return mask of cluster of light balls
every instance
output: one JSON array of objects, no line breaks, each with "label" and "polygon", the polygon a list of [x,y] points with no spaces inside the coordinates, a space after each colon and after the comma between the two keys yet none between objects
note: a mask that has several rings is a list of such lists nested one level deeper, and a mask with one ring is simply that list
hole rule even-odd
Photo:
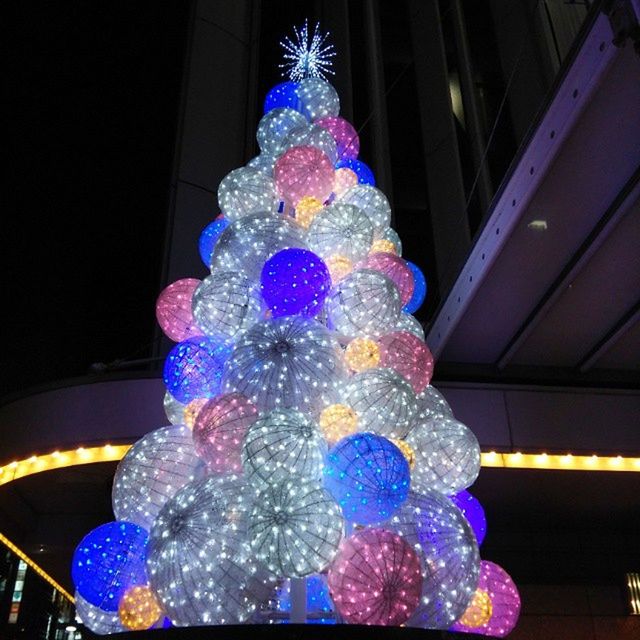
[{"label": "cluster of light balls", "polygon": [[483,572],[478,549],[486,528],[481,506],[465,489],[474,482],[480,468],[480,451],[473,433],[455,418],[443,397],[430,384],[434,364],[421,327],[412,315],[424,300],[427,285],[419,268],[403,258],[401,240],[390,227],[391,208],[366,165],[358,159],[359,141],[355,128],[340,116],[336,90],[319,77],[279,84],[268,94],[257,137],[261,155],[224,177],[217,193],[221,214],[204,229],[197,247],[210,275],[174,281],[159,296],[155,314],[164,333],[176,343],[164,362],[165,408],[170,425],[148,433],[132,447],[118,467],[113,486],[114,521],[91,532],[80,542],[73,559],[73,575],[84,622],[98,633],[147,628],[167,618],[176,626],[252,622],[284,610],[276,602],[286,580],[304,578],[318,582],[342,622],[468,630],[501,636],[515,625],[517,592],[506,574]]}]

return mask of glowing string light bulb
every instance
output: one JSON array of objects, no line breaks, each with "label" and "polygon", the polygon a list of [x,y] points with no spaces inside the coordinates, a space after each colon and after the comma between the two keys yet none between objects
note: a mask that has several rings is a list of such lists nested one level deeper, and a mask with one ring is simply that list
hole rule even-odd
[{"label": "glowing string light bulb", "polygon": [[131,630],[145,630],[149,628],[157,622],[162,614],[162,610],[151,588],[147,585],[133,586],[125,592],[120,601],[118,610],[118,614],[121,622],[124,627]]}]

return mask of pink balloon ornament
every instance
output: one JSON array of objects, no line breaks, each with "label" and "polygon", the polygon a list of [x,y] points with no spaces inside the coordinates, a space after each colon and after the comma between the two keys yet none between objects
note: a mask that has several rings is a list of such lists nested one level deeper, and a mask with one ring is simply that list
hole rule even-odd
[{"label": "pink balloon ornament", "polygon": [[362,266],[379,272],[391,279],[396,286],[400,295],[403,307],[411,300],[414,288],[414,279],[413,274],[406,262],[400,257],[394,254],[385,252],[379,252],[369,255]]},{"label": "pink balloon ornament", "polygon": [[193,438],[196,452],[206,463],[210,470],[216,473],[242,473],[241,451],[244,437],[248,429],[258,417],[257,409],[244,395],[237,393],[231,393],[218,396],[208,401],[199,412],[193,429]]},{"label": "pink balloon ornament", "polygon": [[328,573],[328,582],[332,598],[339,613],[348,623],[357,624],[397,626],[407,622],[419,603],[423,580],[419,558],[416,553],[401,536],[380,528],[362,530],[343,540]]},{"label": "pink balloon ornament", "polygon": [[343,118],[337,117],[327,116],[314,121],[318,125],[330,133],[336,143],[338,155],[338,161],[353,159],[357,159],[359,152],[359,138],[357,133],[353,126]]},{"label": "pink balloon ornament", "polygon": [[167,286],[160,294],[156,303],[156,318],[164,334],[175,342],[181,342],[191,337],[202,335],[202,331],[196,325],[192,312],[192,299],[195,290],[202,281],[192,278],[178,280]]},{"label": "pink balloon ornament", "polygon": [[380,347],[381,357],[380,366],[393,369],[410,383],[415,393],[419,394],[426,388],[432,378],[434,367],[434,359],[427,345],[415,335],[407,331],[396,331],[379,338],[378,343]]},{"label": "pink balloon ornament", "polygon": [[326,201],[332,192],[334,181],[334,167],[327,155],[314,146],[297,146],[291,148],[279,157],[274,166],[274,174],[276,186],[279,194],[289,205],[296,207],[301,198],[311,196],[322,202]]}]

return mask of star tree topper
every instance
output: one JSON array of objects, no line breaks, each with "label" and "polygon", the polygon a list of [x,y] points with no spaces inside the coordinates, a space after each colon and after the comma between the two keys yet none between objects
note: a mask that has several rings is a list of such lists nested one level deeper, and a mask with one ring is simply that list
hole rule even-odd
[{"label": "star tree topper", "polygon": [[285,61],[278,66],[283,69],[283,74],[288,76],[290,80],[296,82],[309,77],[317,77],[326,80],[327,74],[334,75],[331,58],[335,56],[334,46],[327,42],[330,33],[321,33],[319,23],[317,23],[311,38],[308,26],[308,22],[306,19],[304,25],[299,29],[294,26],[294,38],[287,37],[279,43],[284,50],[283,57]]}]

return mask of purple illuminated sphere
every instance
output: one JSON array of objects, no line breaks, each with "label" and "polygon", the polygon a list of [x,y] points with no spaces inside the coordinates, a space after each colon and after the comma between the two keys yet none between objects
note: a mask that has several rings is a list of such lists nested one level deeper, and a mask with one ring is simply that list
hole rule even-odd
[{"label": "purple illuminated sphere", "polygon": [[485,538],[487,529],[487,524],[484,510],[479,500],[466,490],[463,490],[458,493],[450,497],[453,502],[462,512],[470,524],[476,537],[479,547]]}]

